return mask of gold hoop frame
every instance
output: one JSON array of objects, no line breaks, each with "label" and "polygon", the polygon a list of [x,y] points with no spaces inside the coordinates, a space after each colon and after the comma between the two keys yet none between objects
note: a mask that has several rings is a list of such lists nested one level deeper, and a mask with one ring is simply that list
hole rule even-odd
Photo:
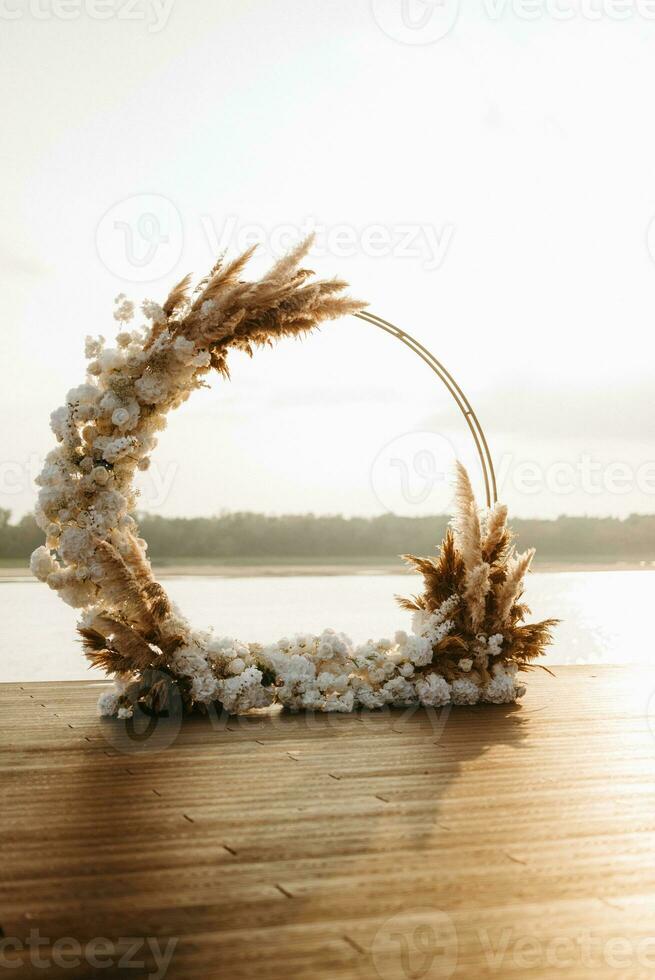
[{"label": "gold hoop frame", "polygon": [[468,399],[445,366],[423,345],[415,338],[395,325],[372,313],[365,311],[361,311],[353,314],[357,318],[376,326],[399,340],[422,359],[438,377],[453,397],[465,419],[475,444],[483,474],[487,508],[491,508],[497,501],[497,486],[493,463],[487,440],[480,422]]}]

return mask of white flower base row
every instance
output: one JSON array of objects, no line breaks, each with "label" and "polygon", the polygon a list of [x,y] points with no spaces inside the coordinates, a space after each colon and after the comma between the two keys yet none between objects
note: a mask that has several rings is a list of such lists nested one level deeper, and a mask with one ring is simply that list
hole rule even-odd
[{"label": "white flower base row", "polygon": [[[432,632],[435,625],[441,626],[439,612],[427,617],[418,612],[413,618],[419,633],[396,632],[394,640],[382,639],[356,646],[342,633],[327,628],[321,635],[298,634],[269,645],[247,644],[231,638],[216,638],[210,633],[190,633],[189,643],[174,653],[173,666],[178,675],[189,680],[194,703],[209,705],[218,701],[229,714],[240,714],[277,703],[291,710],[308,709],[325,712],[349,712],[361,707],[371,709],[419,704],[426,706],[471,705],[481,702],[500,704],[514,702],[525,694],[525,687],[517,681],[517,665],[509,664],[492,667],[492,679],[482,684],[475,668],[476,660],[482,667],[497,644],[497,638],[479,636],[479,650],[474,659],[461,660],[459,666],[469,676],[449,682],[429,666],[432,659]],[[130,717],[133,708],[124,699],[129,682],[121,681],[99,698],[100,715]]]}]

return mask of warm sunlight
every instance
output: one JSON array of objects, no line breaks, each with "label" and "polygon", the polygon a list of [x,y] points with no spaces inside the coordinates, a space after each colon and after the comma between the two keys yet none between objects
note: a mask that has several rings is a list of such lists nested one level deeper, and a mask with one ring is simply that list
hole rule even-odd
[{"label": "warm sunlight", "polygon": [[655,976],[652,857],[655,829],[655,675],[648,620],[655,580],[655,463],[652,391],[655,278],[655,137],[651,120],[655,0],[277,0],[0,0],[3,219],[0,230],[5,381],[0,392],[0,659],[3,879],[0,889],[0,966],[21,977],[147,977],[156,980],[477,980],[484,977],[589,980]]}]

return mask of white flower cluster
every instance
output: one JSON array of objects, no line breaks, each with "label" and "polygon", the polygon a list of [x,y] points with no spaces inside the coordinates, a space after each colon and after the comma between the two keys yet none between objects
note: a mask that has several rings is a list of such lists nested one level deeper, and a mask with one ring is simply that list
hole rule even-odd
[{"label": "white flower cluster", "polygon": [[454,622],[450,617],[460,603],[459,596],[453,595],[442,603],[435,611],[429,613],[424,610],[418,610],[413,614],[412,627],[415,633],[428,639],[433,646],[446,637],[454,628]]},{"label": "white flower cluster", "polygon": [[[36,516],[47,541],[31,555],[31,571],[70,604],[83,610],[81,623],[89,628],[109,612],[121,619],[121,586],[105,574],[99,545],[106,541],[123,556],[136,548],[144,562],[146,543],[136,537],[137,527],[131,515],[138,500],[132,484],[137,469],[146,469],[168,412],[184,402],[210,366],[210,354],[183,336],[174,336],[159,305],[146,300],[141,311],[150,322],[136,330],[127,329],[135,314],[134,305],[122,294],[117,297],[114,315],[121,328],[114,347],[107,346],[103,337],[86,337],[87,379],[67,393],[65,404],[52,413],[51,426],[59,445],[49,453],[37,482],[40,488]],[[195,631],[173,610],[161,627],[164,636],[177,638],[168,666],[193,704],[221,703],[229,713],[240,713],[276,702],[292,710],[351,711],[359,706],[473,704],[479,701],[503,703],[515,700],[524,690],[516,683],[515,670],[499,661],[503,638],[500,634],[488,637],[480,635],[445,678],[433,662],[435,646],[452,633],[460,598],[454,594],[435,611],[415,613],[411,635],[401,631],[393,637],[354,646],[344,634],[327,629],[319,635],[300,634],[263,646]],[[114,690],[103,694],[98,708],[102,714],[129,716],[131,677],[121,675]]]},{"label": "white flower cluster", "polygon": [[[104,337],[86,338],[85,353],[89,361],[86,382],[69,391],[64,404],[51,414],[51,427],[60,445],[49,453],[37,482],[40,488],[35,519],[46,534],[46,544],[32,555],[31,570],[72,605],[81,608],[105,604],[101,569],[94,557],[98,540],[108,540],[120,551],[126,547],[126,534],[135,531],[136,524],[128,514],[136,508],[137,496],[131,484],[136,470],[148,468],[150,454],[157,444],[157,433],[165,428],[167,412],[184,402],[210,364],[210,355],[182,337],[173,337],[167,329],[162,329],[152,343],[151,327],[146,324],[143,329],[119,332],[115,348],[106,346]],[[117,297],[114,316],[123,327],[133,319],[135,306],[122,294]],[[153,324],[162,324],[163,312],[158,305],[146,300],[142,310]]]},{"label": "white flower cluster", "polygon": [[230,638],[214,638],[210,633],[194,633],[188,645],[175,652],[173,663],[174,671],[191,680],[191,693],[194,701],[205,704],[220,701],[229,713],[237,714],[269,705],[273,699],[271,694],[263,684],[263,672],[257,665],[248,645]]},{"label": "white flower cluster", "polygon": [[280,703],[293,710],[308,709],[327,711],[351,711],[354,706],[354,692],[348,688],[352,669],[351,644],[347,637],[332,630],[325,630],[321,635],[299,634],[262,648],[261,661],[276,678],[276,696]]}]

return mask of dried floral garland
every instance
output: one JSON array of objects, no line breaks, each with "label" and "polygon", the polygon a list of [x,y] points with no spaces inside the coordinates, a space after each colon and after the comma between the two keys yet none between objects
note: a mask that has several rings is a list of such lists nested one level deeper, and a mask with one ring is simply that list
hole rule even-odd
[{"label": "dried floral garland", "polygon": [[305,242],[254,283],[240,279],[252,249],[228,265],[220,261],[190,296],[188,276],[175,287],[162,306],[148,300],[141,308],[148,324],[138,330],[126,330],[136,311],[122,293],[116,300],[115,319],[124,326],[112,348],[101,338],[86,338],[87,380],[67,394],[66,403],[51,414],[51,425],[59,444],[48,456],[37,482],[40,487],[36,518],[47,540],[31,557],[32,572],[82,613],[78,628],[88,660],[115,678],[115,687],[100,697],[100,714],[130,717],[137,703],[149,711],[165,711],[177,699],[188,712],[219,704],[232,714],[277,703],[292,709],[350,711],[358,706],[508,703],[524,694],[516,674],[531,667],[549,641],[553,620],[522,626],[527,608],[519,601],[533,552],[516,555],[511,547],[505,506],[480,515],[465,469],[458,466],[455,520],[436,558],[406,558],[424,576],[425,590],[417,599],[399,601],[414,612],[411,632],[354,647],[345,635],[328,629],[319,635],[296,635],[265,646],[193,630],[155,579],[133,516],[137,500],[132,484],[136,469],[145,470],[169,411],[182,404],[212,368],[228,378],[226,356],[230,347],[248,351],[282,337],[301,335],[326,320],[357,311],[365,305],[343,295],[347,284],[338,280],[318,281],[299,265],[310,244]]}]

